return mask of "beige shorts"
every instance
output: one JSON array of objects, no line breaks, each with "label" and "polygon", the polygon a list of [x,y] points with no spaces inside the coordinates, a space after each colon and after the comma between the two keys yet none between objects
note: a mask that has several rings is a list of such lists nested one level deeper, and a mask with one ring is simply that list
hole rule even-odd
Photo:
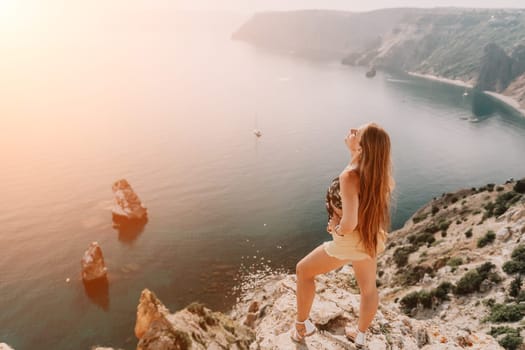
[{"label": "beige shorts", "polygon": [[[363,260],[369,258],[371,258],[365,250],[361,242],[359,242],[360,239],[358,230],[351,233],[341,236],[332,233],[332,241],[324,242],[323,247],[325,251],[329,256],[342,260]],[[385,231],[379,231],[377,249],[376,251],[378,255],[384,251],[387,235]]]}]

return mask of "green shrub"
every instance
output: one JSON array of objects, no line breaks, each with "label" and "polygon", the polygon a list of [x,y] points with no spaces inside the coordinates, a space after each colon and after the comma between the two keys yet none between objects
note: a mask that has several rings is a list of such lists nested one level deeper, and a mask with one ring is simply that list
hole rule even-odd
[{"label": "green shrub", "polygon": [[484,276],[486,276],[496,267],[493,263],[489,262],[486,262],[476,268],[477,271]]},{"label": "green shrub", "polygon": [[451,203],[456,203],[458,200],[459,199],[455,196],[454,196],[450,199]]},{"label": "green shrub", "polygon": [[417,248],[422,247],[420,246],[426,245],[428,246],[435,241],[434,235],[430,233],[426,232],[422,232],[424,233],[414,234],[408,237],[408,241],[412,244],[417,246]]},{"label": "green shrub", "polygon": [[[485,279],[489,278],[489,274],[495,265],[490,262],[487,262],[473,270],[468,271],[457,283],[454,289],[454,294],[459,295],[463,295],[479,291],[481,284]],[[492,276],[491,275],[491,279],[498,279]]]},{"label": "green shrub", "polygon": [[421,290],[412,292],[404,296],[400,301],[402,311],[409,316],[411,310],[415,308],[419,305],[424,308],[429,309],[445,300],[449,300],[448,294],[449,290],[451,290],[453,286],[450,282],[442,282],[438,287],[430,291]]},{"label": "green shrub", "polygon": [[431,291],[431,294],[441,301],[449,300],[448,294],[453,288],[453,284],[449,282],[445,281],[445,282],[440,283],[440,285],[435,289]]},{"label": "green shrub", "polygon": [[501,203],[497,203],[494,209],[494,214],[495,216],[499,216],[506,212],[506,211],[508,208],[507,206]]},{"label": "green shrub", "polygon": [[481,284],[484,278],[475,270],[468,271],[457,283],[454,292],[457,295],[463,295],[471,293],[478,291]]},{"label": "green shrub", "polygon": [[426,219],[428,215],[428,213],[423,213],[425,214],[421,214],[418,216],[416,216],[412,218],[412,221],[416,224]]},{"label": "green shrub", "polygon": [[453,257],[448,260],[447,265],[453,267],[457,267],[463,264],[463,261],[461,257]]},{"label": "green shrub", "polygon": [[511,283],[509,287],[509,294],[510,296],[515,298],[518,297],[521,290],[521,286],[522,282],[521,277],[519,274]]},{"label": "green shrub", "polygon": [[513,189],[515,192],[523,194],[525,193],[525,177],[524,179],[518,180],[514,186]]},{"label": "green shrub", "polygon": [[408,267],[404,269],[398,271],[398,283],[404,286],[409,286],[417,284],[424,276],[426,274],[433,275],[433,271],[431,267],[422,265],[417,265],[413,267]]},{"label": "green shrub", "polygon": [[448,221],[443,220],[439,222],[439,229],[443,231],[447,231],[450,225],[450,222]]},{"label": "green shrub", "polygon": [[500,186],[497,186],[496,189],[497,192],[500,192],[504,190],[504,187]]},{"label": "green shrub", "polygon": [[493,202],[489,202],[484,206],[485,212],[483,218],[489,218],[493,216],[494,215],[494,211],[495,205]]},{"label": "green shrub", "polygon": [[436,213],[439,212],[439,208],[437,206],[433,205],[432,208],[432,216],[435,216]]},{"label": "green shrub", "polygon": [[503,271],[507,273],[508,274],[523,273],[525,270],[525,264],[519,262],[514,260],[510,260],[510,261],[505,262],[502,267]]},{"label": "green shrub", "polygon": [[433,223],[432,223],[426,227],[424,231],[428,233],[435,233],[439,231],[441,229],[438,226]]},{"label": "green shrub", "polygon": [[502,267],[504,272],[510,274],[521,273],[521,274],[525,273],[525,245],[522,244],[514,249],[511,255],[511,260],[504,263]]},{"label": "green shrub", "polygon": [[508,208],[518,201],[522,195],[515,191],[512,191],[500,194],[496,199],[495,203],[491,202],[484,206],[486,210],[485,215],[486,218],[494,216],[499,216],[506,212]]},{"label": "green shrub", "polygon": [[432,298],[429,292],[423,291],[415,291],[403,297],[400,301],[400,303],[402,310],[405,314],[409,314],[412,309],[420,305],[424,308],[432,308]]},{"label": "green shrub", "polygon": [[506,327],[495,327],[497,328],[491,327],[489,334],[495,338],[501,335],[506,335],[499,340],[499,344],[503,347],[508,350],[513,350],[518,349],[519,345],[521,345],[524,339],[520,335],[520,329],[513,328],[505,326]]},{"label": "green shrub", "polygon": [[393,258],[395,263],[398,268],[406,265],[408,261],[408,258],[410,254],[417,250],[417,246],[413,245],[409,245],[411,246],[405,246],[399,247],[395,250],[393,254]]},{"label": "green shrub", "polygon": [[417,307],[419,303],[420,305],[421,303],[420,299],[421,300],[422,298],[420,297],[421,291],[414,291],[404,296],[400,301],[400,305],[402,310],[405,314],[409,314],[412,309]]},{"label": "green shrub", "polygon": [[503,334],[511,334],[515,333],[519,334],[519,331],[516,329],[511,327],[505,326],[501,327],[491,327],[491,329],[489,332],[490,335],[494,337],[496,337]]},{"label": "green shrub", "polygon": [[511,255],[511,258],[514,260],[522,262],[525,262],[525,245],[520,245],[514,249]]},{"label": "green shrub", "polygon": [[497,284],[498,283],[499,283],[504,279],[496,272],[490,272],[487,277],[489,280]]},{"label": "green shrub", "polygon": [[480,248],[481,248],[491,243],[495,240],[496,235],[495,234],[492,230],[489,230],[485,235],[479,239],[478,238],[477,247]]},{"label": "green shrub", "polygon": [[465,233],[466,238],[468,238],[472,237],[473,231],[472,233],[472,228],[469,228]]},{"label": "green shrub", "polygon": [[525,310],[525,305],[521,304],[496,304],[491,307],[490,313],[485,320],[498,323],[499,322],[515,322],[519,321],[523,318]]},{"label": "green shrub", "polygon": [[515,350],[519,349],[519,347],[523,342],[523,338],[517,334],[518,335],[512,334],[506,334],[502,339],[498,341],[500,345],[506,349],[507,350]]},{"label": "green shrub", "polygon": [[511,205],[515,203],[521,198],[521,194],[517,192],[513,191],[510,191],[499,195],[496,199],[496,202],[499,203],[507,203],[511,204]]}]

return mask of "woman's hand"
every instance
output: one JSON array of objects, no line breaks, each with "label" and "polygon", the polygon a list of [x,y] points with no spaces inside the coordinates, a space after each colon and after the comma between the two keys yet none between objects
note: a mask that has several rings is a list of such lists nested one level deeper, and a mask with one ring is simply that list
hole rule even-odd
[{"label": "woman's hand", "polygon": [[340,223],[341,219],[337,214],[334,214],[329,221],[327,227],[327,232],[331,234],[334,234],[335,232],[335,227]]}]

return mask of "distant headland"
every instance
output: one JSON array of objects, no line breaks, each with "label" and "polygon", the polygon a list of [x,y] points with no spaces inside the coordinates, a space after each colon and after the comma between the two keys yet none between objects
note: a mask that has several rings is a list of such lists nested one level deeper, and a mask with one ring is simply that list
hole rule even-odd
[{"label": "distant headland", "polygon": [[233,39],[245,41],[259,46],[289,54],[318,58],[336,59],[347,65],[370,66],[389,71],[414,73],[421,77],[439,79],[444,82],[461,82],[470,87],[487,92],[525,116],[525,9],[472,9],[450,8],[420,9],[401,8],[379,10],[361,13],[321,10],[257,13],[232,34]]}]

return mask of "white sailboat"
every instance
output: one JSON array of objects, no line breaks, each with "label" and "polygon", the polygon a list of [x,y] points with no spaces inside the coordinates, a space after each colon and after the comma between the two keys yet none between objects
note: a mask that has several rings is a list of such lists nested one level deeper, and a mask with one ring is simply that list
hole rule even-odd
[{"label": "white sailboat", "polygon": [[258,138],[262,136],[262,132],[258,129],[257,124],[257,117],[256,115],[255,122],[255,127],[253,131],[254,135]]}]

